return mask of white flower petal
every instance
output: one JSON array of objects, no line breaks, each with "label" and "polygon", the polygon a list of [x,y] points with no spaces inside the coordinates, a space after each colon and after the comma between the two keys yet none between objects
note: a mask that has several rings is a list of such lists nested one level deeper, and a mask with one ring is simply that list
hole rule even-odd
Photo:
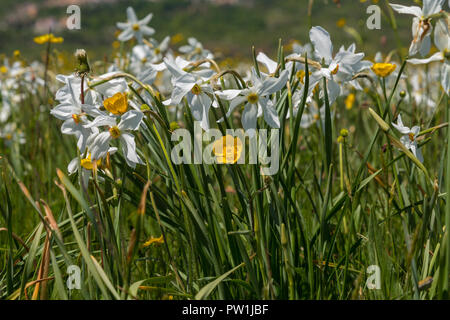
[{"label": "white flower petal", "polygon": [[278,63],[269,58],[267,55],[262,52],[260,52],[257,57],[257,61],[265,65],[267,68],[270,74],[276,73],[275,72],[277,68],[278,64]]},{"label": "white flower petal", "polygon": [[265,120],[268,125],[273,128],[280,128],[280,121],[277,113],[274,107],[272,102],[270,100],[262,99],[261,100],[259,104],[262,109],[264,117]]},{"label": "white flower petal", "polygon": [[122,115],[121,120],[118,125],[119,130],[137,130],[139,127],[142,121],[143,117],[144,116],[142,112],[137,110],[131,110]]},{"label": "white flower petal", "polygon": [[92,141],[92,145],[88,148],[91,152],[91,159],[93,160],[97,160],[105,157],[106,156],[109,149],[109,143],[111,139],[111,136],[109,132],[102,132],[95,136],[94,140]]},{"label": "white flower petal", "polygon": [[390,4],[390,5],[392,8],[393,9],[399,13],[404,14],[408,14],[413,15],[420,18],[422,15],[422,10],[420,7],[416,6],[406,6],[395,4]]},{"label": "white flower petal", "polygon": [[259,91],[260,96],[265,96],[270,95],[281,90],[286,84],[288,80],[289,76],[289,71],[287,70],[282,70],[284,71],[280,74],[279,78],[274,78],[270,77],[264,80]]},{"label": "white flower petal", "polygon": [[140,164],[143,163],[139,156],[137,155],[136,151],[136,147],[134,139],[134,136],[128,133],[123,133],[120,138],[121,142],[122,150],[124,154],[126,162],[130,167],[135,168],[136,164]]},{"label": "white flower petal", "polygon": [[444,57],[442,53],[443,52],[438,52],[436,53],[430,57],[425,59],[408,59],[407,62],[415,65],[426,64],[431,63],[429,62],[443,61]]},{"label": "white flower petal", "polygon": [[120,41],[127,41],[133,38],[134,32],[133,34],[133,30],[130,26],[130,28],[126,29],[122,32],[119,34],[118,39]]},{"label": "white flower petal", "polygon": [[99,127],[103,126],[107,126],[111,127],[116,125],[116,119],[117,118],[106,115],[98,115],[93,121],[86,125],[85,126],[86,128]]},{"label": "white flower petal", "polygon": [[127,15],[128,22],[132,23],[136,23],[138,20],[135,12],[133,8],[132,7],[128,7],[126,11]]},{"label": "white flower petal", "polygon": [[245,131],[252,130],[256,130],[257,118],[257,113],[258,109],[256,105],[247,103],[245,107],[243,112],[241,118],[242,125]]},{"label": "white flower petal", "polygon": [[425,17],[429,17],[429,16],[439,12],[441,11],[444,0],[423,0],[423,16]]},{"label": "white flower petal", "polygon": [[332,59],[333,45],[331,41],[329,33],[324,29],[319,26],[317,27],[313,27],[310,31],[309,35],[312,43],[314,47],[316,56],[317,56],[321,59],[323,58],[326,64],[330,63]]}]

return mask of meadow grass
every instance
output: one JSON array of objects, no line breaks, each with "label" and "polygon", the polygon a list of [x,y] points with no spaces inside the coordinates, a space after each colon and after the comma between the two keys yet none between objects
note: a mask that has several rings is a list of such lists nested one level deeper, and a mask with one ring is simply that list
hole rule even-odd
[{"label": "meadow grass", "polygon": [[[302,116],[309,108],[306,95],[313,63],[307,55],[293,63],[305,66],[304,79],[290,73],[288,85],[272,96],[280,121],[280,170],[273,176],[261,175],[260,164],[173,164],[170,155],[175,143],[171,139],[175,121],[193,134],[195,120],[186,100],[179,107],[179,116],[169,111],[156,87],[144,85],[132,75],[122,74],[118,77],[127,79],[134,100],[145,104],[143,124],[136,136],[138,153],[146,164],[130,168],[121,152],[109,157],[107,169],[94,172],[87,188],[81,186],[81,174],[68,175],[66,166],[77,155],[74,138],[61,135],[60,122],[48,113],[57,103],[54,99],[58,86],[53,77],[64,70],[65,64],[51,48],[44,84],[34,92],[26,86],[17,86],[15,93],[19,98],[9,121],[14,122],[25,141],[2,139],[0,145],[0,298],[8,299],[449,299],[450,240],[446,226],[450,224],[450,158],[447,153],[450,143],[448,95],[440,88],[431,114],[423,104],[415,102],[411,79],[413,68],[399,55],[398,73],[386,84],[386,78],[363,79],[364,90],[354,91],[355,101],[349,109],[343,96],[330,106],[326,79],[318,85],[325,95],[315,91],[312,99],[325,107],[323,118],[306,129],[301,124]],[[424,156],[423,165],[399,140],[400,135],[391,125],[400,112],[422,127],[417,140]],[[81,290],[67,290],[67,267],[77,265],[81,270]],[[245,85],[235,73],[222,73],[216,85],[223,89]],[[380,268],[380,288],[371,290],[366,285],[368,267],[374,265]],[[233,115],[214,125],[224,134],[226,129],[240,127],[239,116]],[[220,106],[209,111],[211,124],[223,117],[229,106],[228,101],[220,100]],[[288,63],[280,40],[277,76]],[[92,63],[92,73],[98,75],[108,69],[109,61]],[[293,94],[297,91],[302,94],[296,115],[287,118],[286,113],[293,114]],[[254,69],[259,73],[261,67],[253,50]],[[260,118],[258,129],[269,128]],[[95,89],[95,79],[89,83]]]}]

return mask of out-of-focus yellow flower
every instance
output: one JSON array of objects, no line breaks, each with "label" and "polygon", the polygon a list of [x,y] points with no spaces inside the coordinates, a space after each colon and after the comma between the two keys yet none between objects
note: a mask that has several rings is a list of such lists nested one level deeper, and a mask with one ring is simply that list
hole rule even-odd
[{"label": "out-of-focus yellow flower", "polygon": [[171,37],[171,42],[172,44],[176,44],[184,40],[184,36],[180,33],[179,33],[175,34],[175,35]]},{"label": "out-of-focus yellow flower", "polygon": [[346,24],[346,19],[344,18],[342,18],[338,20],[336,24],[338,26],[336,27],[343,28]]},{"label": "out-of-focus yellow flower", "polygon": [[234,137],[230,135],[226,135],[220,139],[216,140],[213,145],[213,151],[219,164],[232,164],[236,163],[239,159],[241,155],[242,151],[242,146],[243,146],[242,142],[238,137],[234,138]]},{"label": "out-of-focus yellow flower", "polygon": [[294,44],[300,45],[301,44],[298,40],[294,39],[290,40],[289,42],[285,47],[287,51],[292,51],[294,47]]},{"label": "out-of-focus yellow flower", "polygon": [[128,107],[127,95],[124,93],[118,92],[120,93],[117,93],[113,96],[104,100],[103,104],[106,110],[116,115],[118,115],[122,114],[126,112]]},{"label": "out-of-focus yellow flower", "polygon": [[117,41],[113,41],[112,43],[112,47],[115,49],[121,48],[120,47],[120,42],[116,40]]},{"label": "out-of-focus yellow flower", "polygon": [[34,38],[34,42],[38,44],[42,44],[50,42],[53,43],[61,43],[65,40],[61,37],[56,37],[51,33],[47,34],[45,34]]},{"label": "out-of-focus yellow flower", "polygon": [[390,75],[396,68],[396,65],[388,63],[375,63],[371,68],[372,70],[377,76],[382,77],[386,77]]},{"label": "out-of-focus yellow flower", "polygon": [[0,69],[0,73],[6,74],[8,72],[8,68],[5,66],[1,66]]},{"label": "out-of-focus yellow flower", "polygon": [[18,50],[16,50],[13,52],[13,55],[15,58],[19,58],[21,54],[22,53]]},{"label": "out-of-focus yellow flower", "polygon": [[152,237],[147,241],[143,244],[143,247],[147,247],[155,243],[158,244],[162,244],[164,243],[164,239],[162,235],[160,237],[156,238]]},{"label": "out-of-focus yellow flower", "polygon": [[353,107],[355,100],[355,94],[351,93],[347,96],[347,97],[345,101],[345,105],[347,110],[351,110]]}]

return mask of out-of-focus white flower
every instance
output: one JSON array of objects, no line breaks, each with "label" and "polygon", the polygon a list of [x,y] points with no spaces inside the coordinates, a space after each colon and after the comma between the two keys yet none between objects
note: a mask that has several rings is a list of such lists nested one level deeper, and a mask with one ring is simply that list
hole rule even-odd
[{"label": "out-of-focus white flower", "polygon": [[409,55],[412,56],[419,52],[422,56],[426,56],[429,52],[431,47],[431,40],[432,26],[430,22],[430,17],[435,14],[441,12],[444,0],[423,0],[423,7],[421,8],[417,6],[406,6],[395,4],[389,4],[393,9],[399,13],[413,15],[412,34],[413,38],[409,50]]},{"label": "out-of-focus white flower", "polygon": [[433,62],[442,62],[441,73],[441,82],[442,86],[448,95],[450,91],[450,61],[446,56],[450,51],[450,35],[447,22],[441,18],[436,24],[434,36],[434,40],[436,47],[441,51],[436,53],[430,57],[425,59],[409,59],[408,62],[415,65],[422,64],[427,64]]},{"label": "out-of-focus white flower", "polygon": [[418,148],[416,139],[420,131],[420,126],[414,126],[411,128],[405,126],[402,121],[401,115],[399,114],[397,119],[397,123],[391,123],[399,132],[403,134],[400,140],[403,145],[412,152],[417,159],[421,162],[423,162],[423,157],[420,149]]},{"label": "out-of-focus white flower", "polygon": [[6,146],[9,146],[14,143],[24,144],[26,141],[24,133],[19,129],[17,127],[16,123],[12,122],[5,124],[4,128],[0,128],[0,139],[4,140]]},{"label": "out-of-focus white flower", "polygon": [[208,50],[203,48],[203,45],[195,38],[191,37],[189,38],[188,39],[188,44],[180,47],[179,51],[187,55],[189,59],[198,60],[206,58],[210,59],[214,58],[213,57],[212,53]]},{"label": "out-of-focus white flower", "polygon": [[154,15],[151,13],[141,20],[138,20],[135,12],[132,7],[127,7],[127,22],[118,22],[117,27],[123,31],[119,34],[118,39],[120,41],[127,41],[135,37],[140,44],[144,36],[150,36],[154,34],[155,30],[147,25],[151,20]]}]

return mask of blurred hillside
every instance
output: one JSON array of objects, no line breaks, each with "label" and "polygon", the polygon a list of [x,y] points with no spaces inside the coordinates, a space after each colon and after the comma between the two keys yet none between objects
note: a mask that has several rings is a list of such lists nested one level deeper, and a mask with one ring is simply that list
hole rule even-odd
[{"label": "blurred hillside", "polygon": [[[204,42],[205,46],[226,56],[242,57],[249,58],[252,45],[273,55],[278,44],[278,39],[282,37],[284,45],[294,39],[307,42],[310,23],[308,16],[308,0],[142,0],[138,1],[104,0],[38,0],[30,1],[0,0],[3,8],[0,14],[0,53],[11,55],[14,49],[19,49],[27,58],[38,58],[44,49],[33,42],[33,37],[39,34],[47,33],[50,27],[56,35],[65,37],[64,44],[58,45],[58,49],[73,51],[77,48],[86,48],[94,58],[100,58],[111,53],[111,44],[114,40],[115,24],[119,21],[126,21],[126,6],[133,6],[140,19],[150,12],[155,14],[149,25],[156,29],[155,39],[161,40],[167,35],[181,34],[185,38],[193,36]],[[372,56],[376,51],[388,52],[396,47],[397,42],[387,19],[382,17],[382,30],[368,30],[365,25],[367,17],[366,10],[371,1],[362,3],[358,0],[315,0],[311,13],[312,25],[321,25],[329,31],[336,47],[357,42],[359,51],[363,50]],[[81,30],[68,30],[65,26],[66,12],[67,6],[76,3],[81,7]],[[409,45],[411,18],[397,14],[398,36],[403,46]],[[346,19],[346,28],[338,27],[337,22],[341,19]],[[414,1],[396,0],[395,3],[410,3]],[[385,8],[385,1],[379,1],[380,5]],[[348,32],[349,28],[355,29],[356,33]]]}]

